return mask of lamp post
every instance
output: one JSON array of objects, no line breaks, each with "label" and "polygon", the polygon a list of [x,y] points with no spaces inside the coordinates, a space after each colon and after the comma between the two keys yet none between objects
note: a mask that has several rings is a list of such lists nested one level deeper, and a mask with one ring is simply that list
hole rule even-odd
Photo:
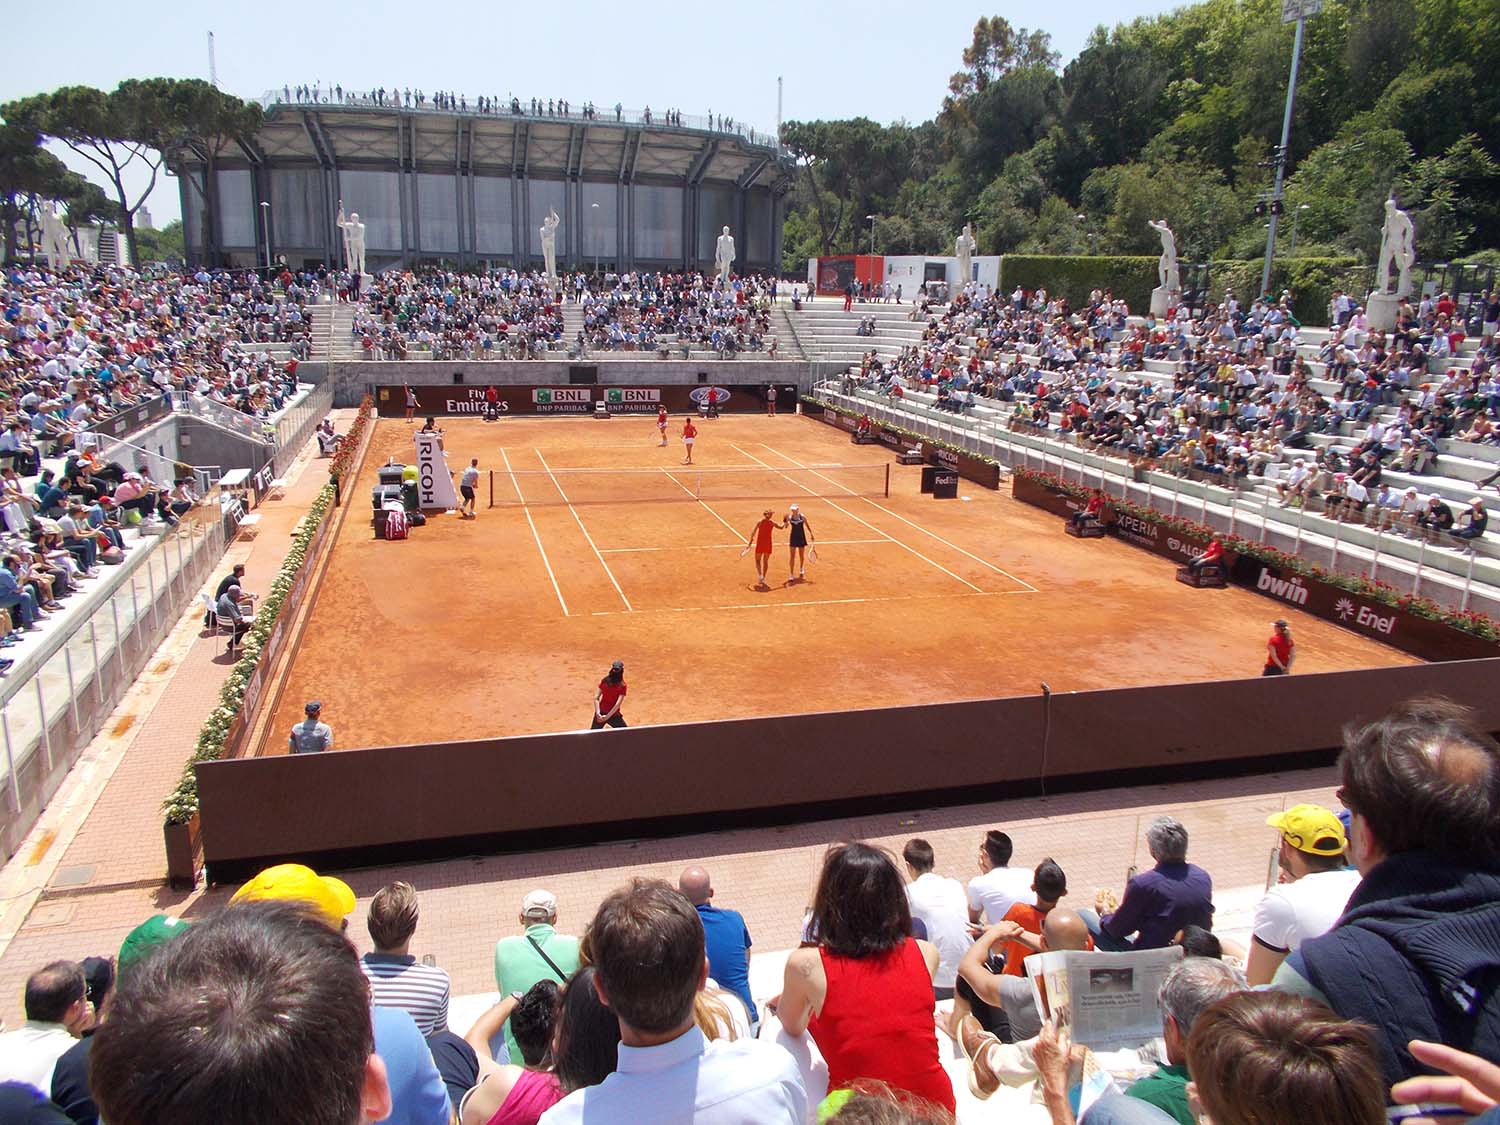
[{"label": "lamp post", "polygon": [[1275,172],[1266,249],[1260,291],[1262,295],[1268,291],[1275,249],[1279,204],[1283,197],[1284,176],[1289,153],[1289,141],[1300,58],[1307,18],[1321,12],[1323,0],[1282,0],[1282,23],[1295,21],[1296,26],[1280,143],[1273,159]]},{"label": "lamp post", "polygon": [[872,214],[866,216],[867,221],[870,223],[870,255],[873,257],[875,253],[875,227],[874,227],[876,216]]},{"label": "lamp post", "polygon": [[263,200],[259,203],[262,210],[262,224],[264,233],[265,249],[265,262],[268,275],[272,265],[271,254],[271,234],[269,222],[270,206],[269,202]]},{"label": "lamp post", "polygon": [[593,221],[594,235],[596,245],[595,262],[595,271],[596,279],[599,273],[600,249],[599,244],[601,240],[598,224],[598,218],[599,204],[595,202],[590,204],[591,210],[594,213],[592,217]]},{"label": "lamp post", "polygon": [[1297,238],[1298,221],[1301,211],[1310,209],[1310,204],[1304,203],[1295,208],[1293,212],[1292,229],[1288,257],[1295,257]]}]

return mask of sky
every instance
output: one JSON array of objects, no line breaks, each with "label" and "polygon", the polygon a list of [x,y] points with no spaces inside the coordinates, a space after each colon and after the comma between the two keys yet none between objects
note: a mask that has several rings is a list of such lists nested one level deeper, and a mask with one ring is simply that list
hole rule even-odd
[{"label": "sky", "polygon": [[[788,121],[866,116],[883,123],[924,121],[935,115],[979,16],[1002,15],[1014,25],[1048,31],[1064,63],[1078,54],[1092,29],[1183,7],[1182,0],[1063,0],[1044,6],[1006,2],[975,7],[947,2],[758,0],[751,5],[607,2],[596,0],[520,5],[447,0],[437,6],[369,0],[362,4],[260,5],[191,5],[135,0],[125,12],[115,0],[68,0],[61,33],[57,9],[38,4],[13,4],[5,17],[9,47],[0,76],[0,102],[76,83],[109,89],[127,77],[209,77],[207,34],[213,31],[220,88],[248,99],[284,85],[340,83],[348,90],[399,86],[466,94],[549,98],[697,114],[721,114],[769,132],[777,125],[777,76],[783,79],[783,118]],[[177,180],[163,177],[147,202],[156,226],[180,217]],[[56,149],[72,168],[97,180],[98,171],[68,151]],[[144,188],[144,174],[127,187]]]}]

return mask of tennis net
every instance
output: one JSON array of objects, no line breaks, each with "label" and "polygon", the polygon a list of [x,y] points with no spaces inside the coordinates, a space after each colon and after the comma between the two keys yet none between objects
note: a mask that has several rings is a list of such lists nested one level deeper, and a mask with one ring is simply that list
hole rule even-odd
[{"label": "tennis net", "polygon": [[744,500],[788,502],[814,497],[889,496],[889,465],[821,465],[804,467],[660,468],[523,470],[490,470],[489,506],[679,502]]}]

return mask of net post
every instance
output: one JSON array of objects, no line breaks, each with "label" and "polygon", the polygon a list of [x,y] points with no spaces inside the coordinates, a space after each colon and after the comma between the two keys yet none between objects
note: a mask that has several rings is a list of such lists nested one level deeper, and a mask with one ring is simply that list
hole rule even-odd
[{"label": "net post", "polygon": [[888,460],[884,466],[885,470],[884,489],[883,496],[888,499],[890,495],[890,477],[891,465]]},{"label": "net post", "polygon": [[488,507],[492,509],[494,506],[494,469],[488,470],[489,484],[489,500]]}]

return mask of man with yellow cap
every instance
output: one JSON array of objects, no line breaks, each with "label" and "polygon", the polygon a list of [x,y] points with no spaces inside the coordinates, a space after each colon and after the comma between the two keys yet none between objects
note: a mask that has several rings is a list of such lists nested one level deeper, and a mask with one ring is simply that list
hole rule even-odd
[{"label": "man with yellow cap", "polygon": [[1343,824],[1333,812],[1315,804],[1300,804],[1271,816],[1266,823],[1280,831],[1278,861],[1282,880],[1267,892],[1255,909],[1246,975],[1251,986],[1268,985],[1284,959],[1304,941],[1322,935],[1334,927],[1361,878],[1358,872],[1345,864],[1347,840]]},{"label": "man with yellow cap", "polygon": [[[450,1097],[429,1047],[409,1013],[396,1008],[374,1007],[372,1011],[375,1051],[384,1062],[392,1106],[390,1115],[382,1120],[399,1125],[447,1125],[451,1115]],[[291,863],[266,868],[238,889],[230,902],[279,901],[307,904],[330,928],[342,933],[347,927],[347,917],[357,905],[354,893],[344,881],[332,876],[321,876],[306,865]]]}]

